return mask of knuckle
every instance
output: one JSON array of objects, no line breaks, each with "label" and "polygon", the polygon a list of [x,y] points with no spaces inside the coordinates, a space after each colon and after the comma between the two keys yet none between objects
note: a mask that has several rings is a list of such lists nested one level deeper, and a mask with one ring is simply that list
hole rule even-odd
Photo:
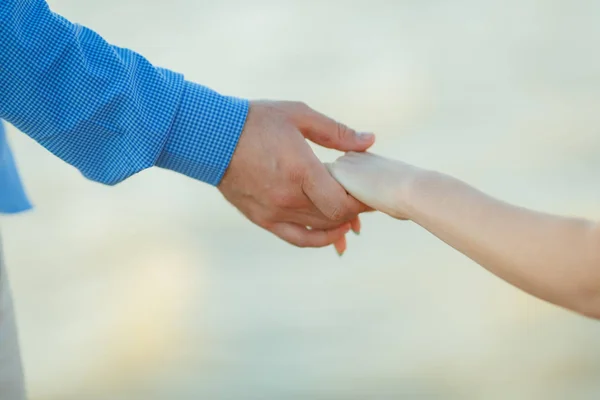
[{"label": "knuckle", "polygon": [[273,227],[273,218],[268,214],[264,212],[260,212],[257,210],[247,213],[246,215],[248,219],[258,226],[269,231],[271,231]]},{"label": "knuckle", "polygon": [[250,210],[246,210],[242,212],[250,221],[260,226],[261,226],[260,221],[262,220],[262,216],[256,211],[258,210],[251,209]]},{"label": "knuckle", "polygon": [[308,243],[305,237],[287,237],[289,238],[284,238],[285,241],[291,244],[296,247],[300,248],[304,248],[308,247]]},{"label": "knuckle", "polygon": [[272,222],[269,218],[265,217],[261,217],[257,219],[256,218],[255,222],[257,225],[266,230],[271,231],[272,229]]},{"label": "knuckle", "polygon": [[305,240],[307,239],[298,239],[296,242],[296,247],[301,248],[305,248],[309,247],[309,243]]},{"label": "knuckle", "polygon": [[344,210],[340,207],[336,207],[332,208],[328,216],[332,221],[340,221],[344,219],[345,215],[345,214]]},{"label": "knuckle", "polygon": [[356,202],[344,202],[344,203],[333,208],[331,210],[328,216],[332,221],[339,222],[345,222],[350,220],[354,218],[358,215],[360,211],[359,207],[360,203]]},{"label": "knuckle", "polygon": [[285,110],[289,113],[304,113],[311,108],[305,103],[301,101],[282,101],[284,102],[279,103],[283,105]]},{"label": "knuckle", "polygon": [[339,122],[336,122],[336,136],[341,139],[343,139],[349,136],[352,132],[347,126]]}]

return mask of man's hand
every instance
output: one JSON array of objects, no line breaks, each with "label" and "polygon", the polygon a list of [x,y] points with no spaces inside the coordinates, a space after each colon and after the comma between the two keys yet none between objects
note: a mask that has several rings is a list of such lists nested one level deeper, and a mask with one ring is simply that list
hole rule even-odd
[{"label": "man's hand", "polygon": [[326,168],[315,155],[305,139],[328,148],[344,151],[366,151],[375,141],[374,135],[357,133],[353,130],[313,110],[302,103],[257,101],[251,103],[247,120],[229,167],[218,187],[222,194],[247,217],[253,222],[288,242],[299,247],[322,247],[340,241],[352,226],[359,227],[358,214],[369,209],[350,195],[335,181]]}]

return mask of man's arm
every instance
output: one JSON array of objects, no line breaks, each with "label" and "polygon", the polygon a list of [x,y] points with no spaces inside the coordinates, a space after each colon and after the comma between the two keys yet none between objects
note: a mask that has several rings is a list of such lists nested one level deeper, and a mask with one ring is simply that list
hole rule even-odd
[{"label": "man's arm", "polygon": [[222,96],[207,88],[184,80],[182,75],[156,67],[135,52],[110,45],[94,32],[71,22],[52,12],[44,0],[3,0],[0,4],[0,117],[11,123],[56,155],[80,170],[87,178],[107,184],[115,184],[144,169],[155,165],[173,170],[214,185],[219,183],[228,165],[242,130],[248,109],[248,101]]},{"label": "man's arm", "polygon": [[539,298],[591,317],[600,319],[600,224],[583,219],[563,217],[542,213],[511,205],[493,198],[448,175],[420,169],[398,161],[386,159],[375,155],[351,153],[336,161],[330,168],[336,178],[358,199],[397,218],[412,220],[504,280]]},{"label": "man's arm", "polygon": [[305,139],[327,147],[345,151],[364,151],[374,143],[374,135],[361,135],[300,103],[282,102],[252,102],[222,96],[209,89],[184,80],[181,75],[154,66],[135,52],[110,45],[94,32],[54,14],[44,0],[4,0],[0,4],[0,117],[7,120],[59,157],[78,168],[87,178],[108,184],[115,184],[143,169],[154,165],[176,171],[219,187],[224,196],[253,222],[292,244],[304,247],[322,247],[340,241],[351,226],[358,230],[358,214],[367,208],[346,193],[330,175],[311,150]]}]

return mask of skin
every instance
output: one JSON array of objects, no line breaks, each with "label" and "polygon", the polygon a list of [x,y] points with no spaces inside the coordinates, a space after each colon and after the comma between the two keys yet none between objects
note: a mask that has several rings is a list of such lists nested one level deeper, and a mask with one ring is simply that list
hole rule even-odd
[{"label": "skin", "polygon": [[244,128],[229,166],[218,188],[225,198],[237,208],[251,221],[295,246],[304,247],[323,247],[335,243],[338,252],[345,250],[345,234],[352,228],[356,233],[360,228],[359,214],[370,209],[354,198],[333,178],[308,145],[307,140],[328,148],[344,151],[365,151],[375,142],[374,134],[361,134],[319,113],[302,103],[273,101],[252,101]]},{"label": "skin", "polygon": [[584,219],[562,217],[538,212],[511,205],[491,197],[453,177],[368,153],[356,153],[350,152],[328,167],[332,174],[356,199],[395,218],[413,221],[502,279],[539,298],[589,317],[600,320],[600,224]]}]

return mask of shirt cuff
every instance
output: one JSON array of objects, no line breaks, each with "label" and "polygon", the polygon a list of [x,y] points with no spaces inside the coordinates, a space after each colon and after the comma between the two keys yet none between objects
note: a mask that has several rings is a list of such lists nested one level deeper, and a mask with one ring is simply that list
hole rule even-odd
[{"label": "shirt cuff", "polygon": [[186,82],[178,112],[176,116],[164,147],[157,161],[156,166],[174,171],[215,186],[219,184],[230,162],[245,123],[249,108],[249,101],[221,95],[210,89],[191,82]]}]

